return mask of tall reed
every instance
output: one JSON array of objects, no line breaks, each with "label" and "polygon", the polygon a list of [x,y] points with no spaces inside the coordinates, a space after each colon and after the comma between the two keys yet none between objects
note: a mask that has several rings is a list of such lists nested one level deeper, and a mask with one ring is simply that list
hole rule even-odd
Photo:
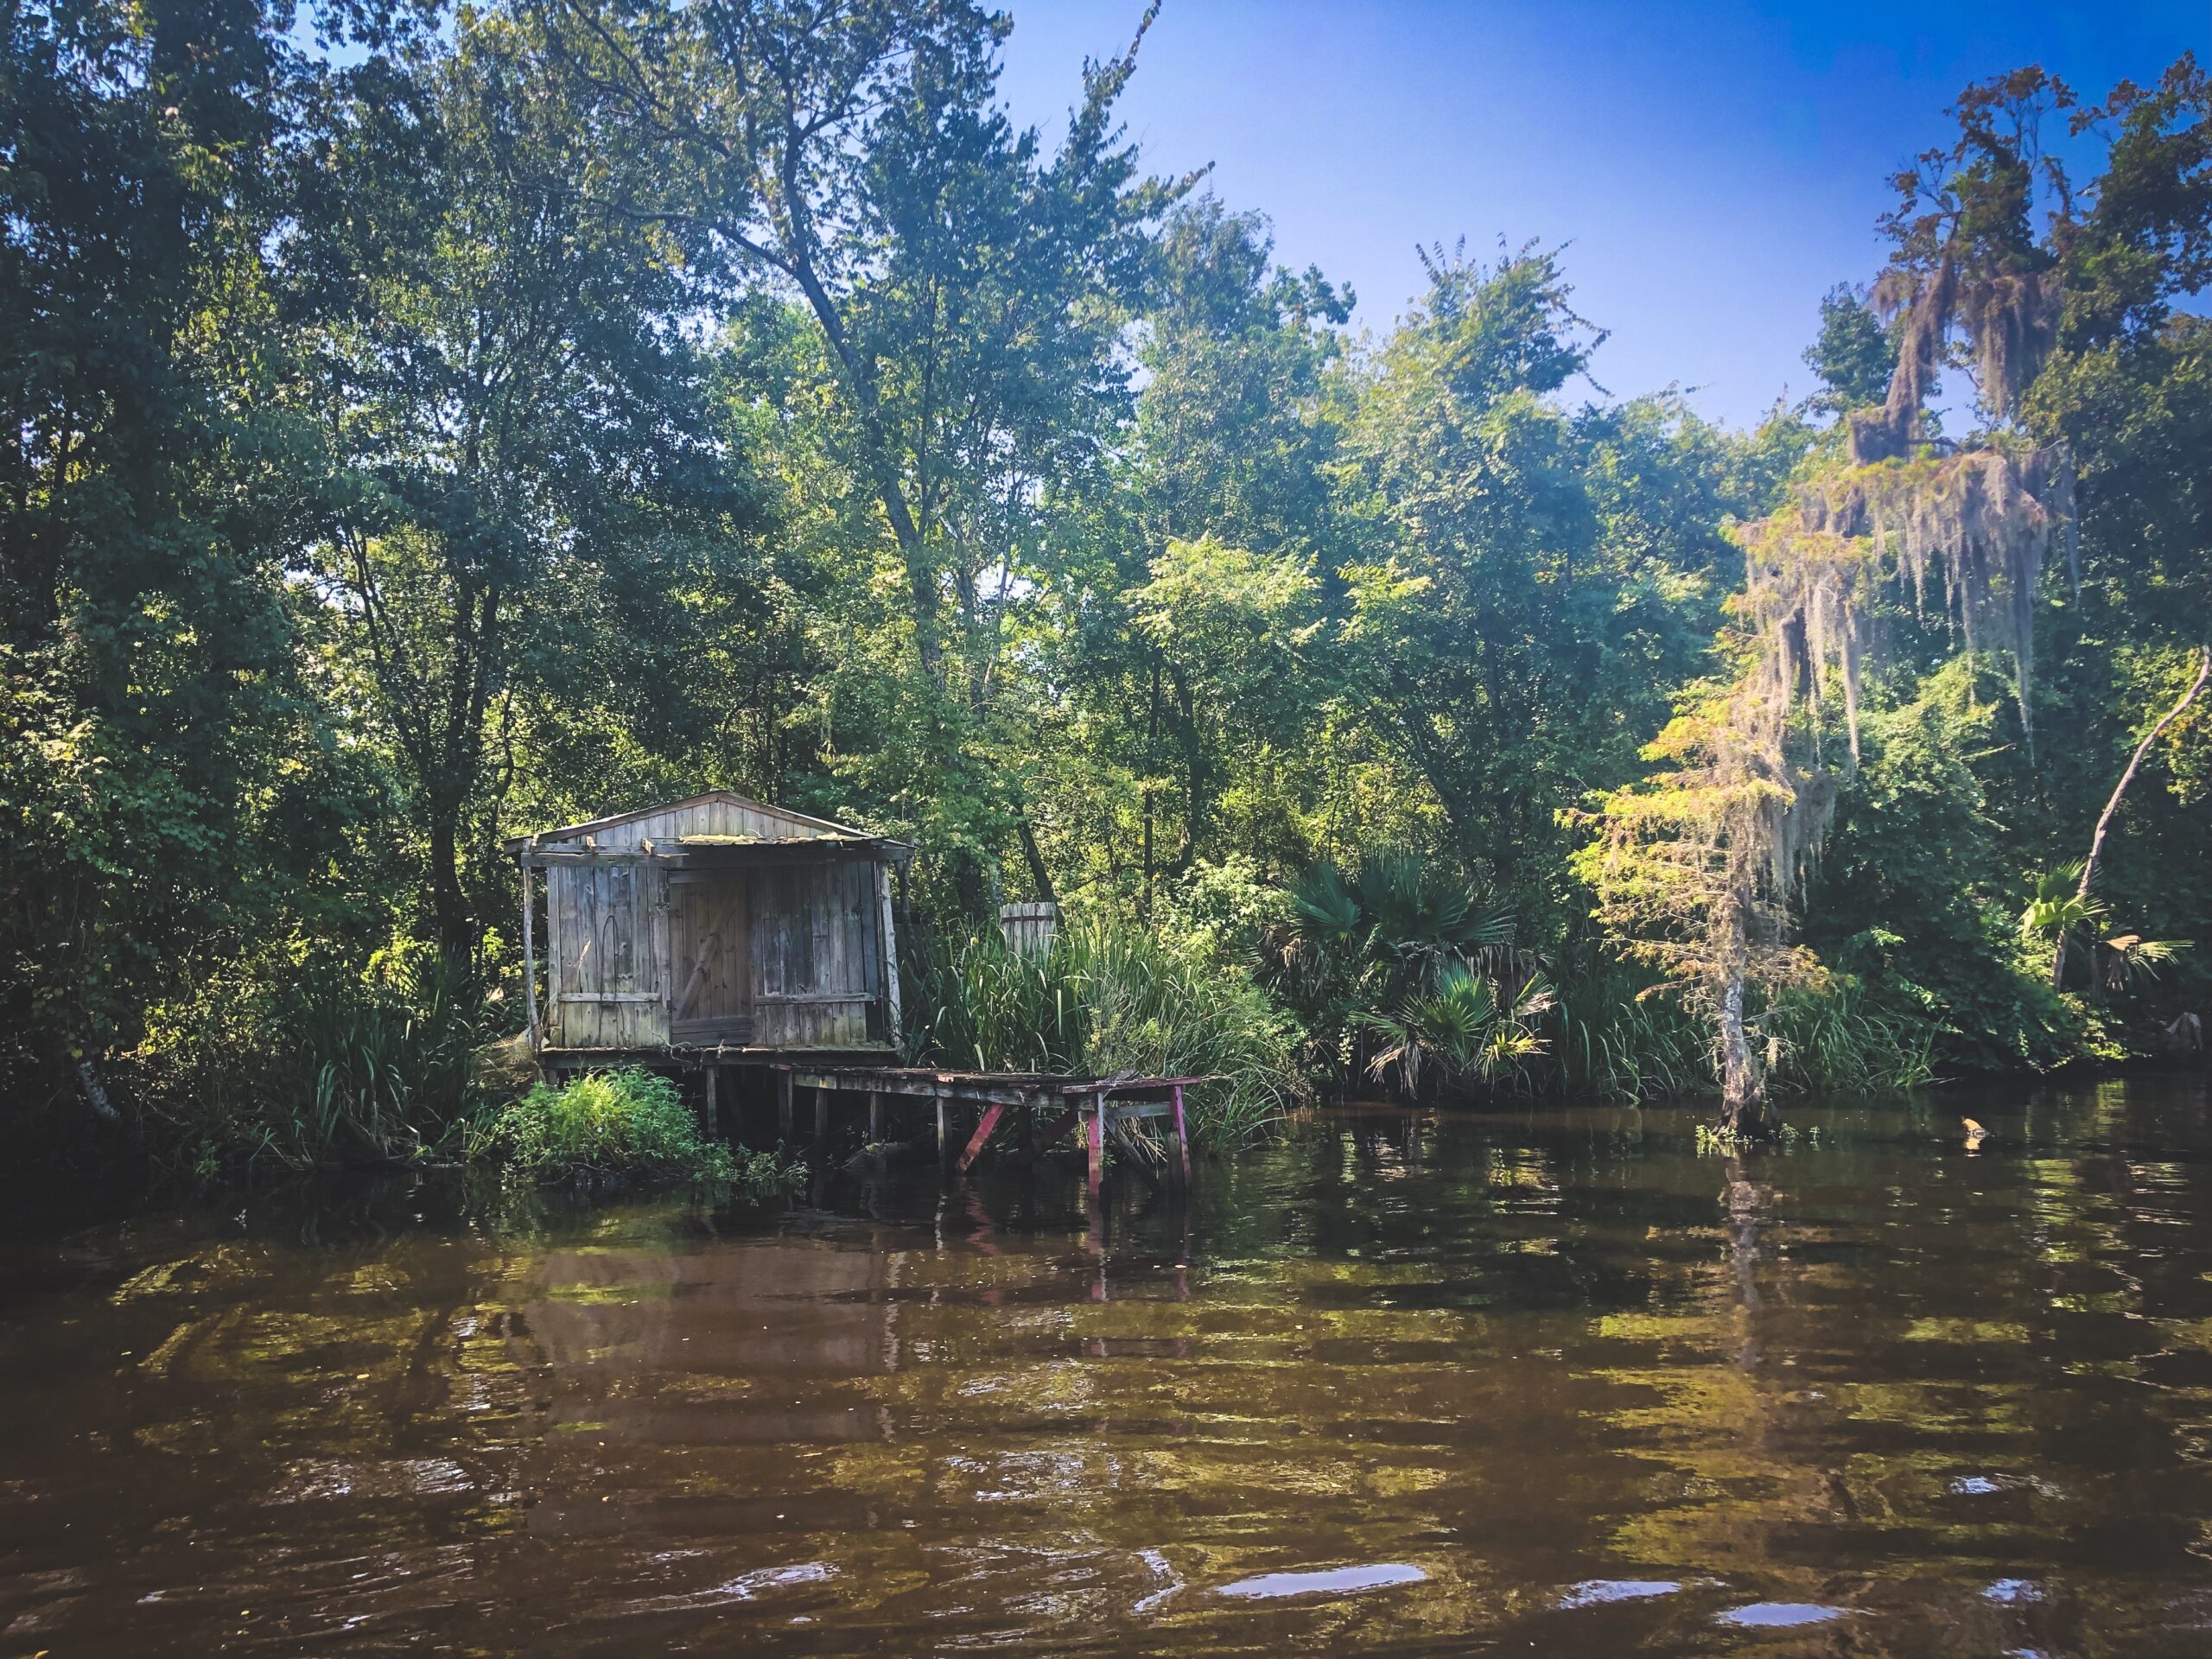
[{"label": "tall reed", "polygon": [[1248,978],[1140,931],[1100,922],[1064,927],[1044,954],[1016,953],[994,933],[925,944],[906,965],[907,1052],[918,1062],[963,1069],[1039,1071],[1120,1077],[1191,1076],[1206,1079],[1185,1096],[1191,1130],[1198,1144],[1232,1145],[1260,1132],[1288,1106],[1298,1089],[1295,1024]]},{"label": "tall reed", "polygon": [[[1555,1004],[1541,1020],[1544,1052],[1520,1070],[1517,1084],[1530,1093],[1567,1096],[1582,1095],[1621,1101],[1708,1096],[1719,1090],[1711,1034],[1672,997],[1650,995],[1649,979],[1627,964],[1602,960],[1585,964],[1561,981]],[[1822,989],[1792,991],[1755,1020],[1770,1087],[1794,1091],[1888,1092],[1924,1085],[1933,1079],[1932,1058],[1939,1028],[1880,1008],[1854,980],[1841,976]]]}]

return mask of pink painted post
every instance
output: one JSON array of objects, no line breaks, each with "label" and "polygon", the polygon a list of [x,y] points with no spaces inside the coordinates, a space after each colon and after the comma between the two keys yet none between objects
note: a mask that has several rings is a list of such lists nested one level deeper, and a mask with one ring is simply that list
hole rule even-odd
[{"label": "pink painted post", "polygon": [[966,1173],[979,1156],[1006,1109],[1002,1103],[993,1103],[985,1110],[971,1139],[957,1163],[958,1171]]},{"label": "pink painted post", "polygon": [[1172,1094],[1174,1135],[1182,1185],[1186,1193],[1190,1184],[1191,1173],[1183,1084],[1179,1081],[1173,1085]]}]

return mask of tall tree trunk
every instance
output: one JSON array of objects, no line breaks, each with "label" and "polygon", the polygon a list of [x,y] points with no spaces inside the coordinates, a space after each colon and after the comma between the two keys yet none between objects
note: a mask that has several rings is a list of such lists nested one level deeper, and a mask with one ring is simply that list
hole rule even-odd
[{"label": "tall tree trunk", "polygon": [[[2139,743],[2097,822],[2076,891],[2076,899],[2087,898],[2100,868],[2107,836],[2126,792],[2147,753],[2171,723],[2185,712],[2212,679],[2212,648],[2201,648],[2197,671],[2188,688]],[[2062,989],[2066,957],[2066,939],[2062,931],[2055,946],[2052,972],[2052,988]]]},{"label": "tall tree trunk", "polygon": [[1749,1138],[1767,1138],[1776,1131],[1776,1116],[1765,1094],[1764,1078],[1753,1061],[1746,1036],[1745,1017],[1745,984],[1740,976],[1732,979],[1724,994],[1719,1014],[1723,1090],[1720,1123],[1722,1129]]},{"label": "tall tree trunk", "polygon": [[1042,855],[1032,821],[1026,811],[1017,823],[1019,842],[1032,877],[1038,900],[1049,903],[1057,903],[1057,893]]},{"label": "tall tree trunk", "polygon": [[435,812],[430,828],[429,876],[434,924],[441,950],[458,961],[474,963],[475,938],[460,874],[459,831],[456,817],[442,811]]}]

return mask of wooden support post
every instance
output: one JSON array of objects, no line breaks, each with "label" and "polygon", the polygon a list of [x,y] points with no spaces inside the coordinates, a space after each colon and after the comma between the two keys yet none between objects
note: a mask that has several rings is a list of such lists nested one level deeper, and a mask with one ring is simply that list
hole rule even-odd
[{"label": "wooden support post", "polygon": [[957,1166],[963,1174],[971,1168],[1007,1109],[1005,1105],[995,1103],[989,1105],[983,1113],[974,1134],[958,1161]]},{"label": "wooden support post", "polygon": [[523,938],[527,1044],[534,1056],[539,1045],[538,1009],[536,980],[536,963],[533,924],[533,870],[526,861],[518,863],[521,881]]},{"label": "wooden support post", "polygon": [[868,1096],[868,1141],[871,1145],[879,1144],[882,1137],[883,1093],[879,1090],[871,1090]]},{"label": "wooden support post", "polygon": [[1104,1123],[1106,1096],[1102,1090],[1093,1096],[1092,1109],[1086,1122],[1087,1165],[1087,1189],[1090,1198],[1096,1198],[1102,1192],[1104,1164]]},{"label": "wooden support post", "polygon": [[789,1068],[779,1068],[776,1073],[777,1080],[779,1136],[784,1144],[791,1143],[793,1134],[793,1088],[792,1075]]},{"label": "wooden support post", "polygon": [[944,1096],[941,1093],[935,1097],[937,1147],[938,1160],[941,1166],[945,1162],[948,1152],[947,1108]]},{"label": "wooden support post", "polygon": [[814,1090],[814,1141],[817,1145],[826,1143],[829,1136],[829,1110],[830,1090],[817,1085]]},{"label": "wooden support post", "polygon": [[1079,1122],[1083,1115],[1078,1105],[1063,1111],[1049,1121],[1035,1139],[1035,1147],[1048,1149]]},{"label": "wooden support post", "polygon": [[719,1066],[710,1064],[704,1068],[703,1113],[706,1131],[710,1139],[721,1139],[721,1127],[717,1093]]},{"label": "wooden support post", "polygon": [[1173,1116],[1175,1164],[1170,1167],[1179,1175],[1182,1188],[1187,1192],[1191,1179],[1191,1171],[1188,1135],[1185,1112],[1184,1085],[1179,1082],[1172,1086]]}]

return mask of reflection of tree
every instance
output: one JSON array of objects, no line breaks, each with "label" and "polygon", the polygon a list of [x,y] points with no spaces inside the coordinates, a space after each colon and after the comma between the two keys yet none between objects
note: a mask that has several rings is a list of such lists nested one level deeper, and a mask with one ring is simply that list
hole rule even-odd
[{"label": "reflection of tree", "polygon": [[[2002,1115],[1975,1159],[1905,1116],[1845,1118],[1840,1139],[1725,1162],[1692,1156],[1662,1111],[1425,1121],[1418,1148],[1396,1120],[1319,1129],[1220,1172],[1189,1211],[1118,1211],[1104,1265],[1082,1235],[1077,1180],[1037,1192],[1038,1229],[1007,1225],[1016,1194],[977,1187],[986,1234],[956,1207],[913,1226],[798,1215],[776,1233],[708,1232],[680,1205],[535,1216],[520,1236],[326,1233],[313,1250],[231,1241],[116,1274],[89,1338],[105,1355],[129,1349],[127,1389],[12,1395],[55,1436],[113,1434],[96,1598],[66,1630],[75,1645],[118,1647],[137,1595],[170,1583],[259,1583],[281,1550],[289,1589],[234,1600],[295,1619],[287,1637],[368,1613],[506,1648],[585,1612],[620,1613],[623,1639],[671,1647],[710,1632],[764,1647],[834,1624],[841,1646],[1073,1641],[1192,1650],[1230,1642],[1439,1648],[1525,1630],[1546,1650],[1571,1651],[1605,1620],[1694,1647],[1719,1604],[1774,1596],[1870,1610],[1819,1637],[1910,1651],[2097,1650],[2159,1653],[2165,1597],[2200,1545],[2202,1425],[2212,1413],[2212,1291],[2190,1245],[2208,1198],[2189,1123],[2132,1084],[2031,1116]],[[1214,1593],[1255,1575],[1390,1563],[1428,1576],[1370,1596],[1271,1609]],[[1590,1577],[1726,1581],[1627,1609],[1560,1609],[1564,1586]],[[83,1478],[82,1453],[26,1446],[18,1459],[35,1482]],[[2101,1567],[2084,1542],[2116,1536],[2141,1565]],[[2045,1599],[2008,1603],[1982,1592],[2017,1579]]]}]

